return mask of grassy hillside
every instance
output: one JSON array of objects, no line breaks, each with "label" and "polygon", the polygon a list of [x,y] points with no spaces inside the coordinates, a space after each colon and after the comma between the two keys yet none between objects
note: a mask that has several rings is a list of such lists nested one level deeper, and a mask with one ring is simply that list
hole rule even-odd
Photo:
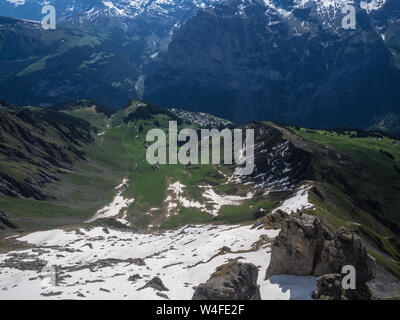
[{"label": "grassy hillside", "polygon": [[[52,181],[43,184],[40,189],[44,199],[24,199],[3,194],[0,198],[0,207],[10,215],[10,219],[21,229],[38,229],[71,223],[80,223],[94,215],[96,211],[112,201],[115,194],[114,187],[120,184],[124,177],[130,181],[121,196],[135,200],[123,213],[134,228],[145,229],[149,227],[162,228],[172,228],[189,223],[217,222],[234,223],[249,222],[255,219],[260,209],[269,210],[276,202],[276,198],[260,196],[251,199],[245,198],[251,187],[227,182],[234,170],[233,166],[195,165],[150,165],[146,159],[146,133],[157,126],[167,132],[169,121],[174,120],[178,122],[180,130],[183,126],[183,120],[166,110],[141,101],[134,100],[124,108],[114,113],[102,106],[87,100],[78,100],[56,105],[57,112],[53,113],[85,124],[91,140],[79,145],[79,150],[82,154],[82,161],[76,161],[62,171],[57,173]],[[219,208],[220,214],[217,219],[211,213],[214,209],[214,203],[209,199],[204,198],[205,186],[211,187],[221,196],[238,196],[244,198],[240,205],[224,205]],[[175,183],[183,184],[182,194],[176,195],[170,186]],[[168,209],[171,205],[167,197],[178,198],[175,207]],[[205,204],[202,209],[195,203]],[[37,112],[45,112],[41,108]],[[199,129],[193,124],[193,129]]]},{"label": "grassy hillside", "polygon": [[0,126],[0,192],[0,208],[7,213],[9,219],[20,229],[39,229],[46,228],[56,225],[80,222],[105,204],[103,203],[113,197],[113,187],[122,179],[124,166],[128,162],[115,156],[104,156],[109,152],[121,153],[117,145],[110,143],[104,145],[107,149],[107,153],[96,142],[96,136],[90,123],[86,121],[61,112],[46,109],[24,108],[18,108],[7,105],[0,108],[1,115]]}]

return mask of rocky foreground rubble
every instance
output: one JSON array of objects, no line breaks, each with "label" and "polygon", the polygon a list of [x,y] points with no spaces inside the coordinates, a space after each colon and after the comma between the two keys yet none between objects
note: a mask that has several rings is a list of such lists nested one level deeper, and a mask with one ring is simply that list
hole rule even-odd
[{"label": "rocky foreground rubble", "polygon": [[260,291],[258,284],[257,286],[258,270],[255,265],[248,263],[240,263],[235,259],[217,268],[217,271],[213,274],[207,282],[199,285],[193,295],[192,300],[261,300]]}]

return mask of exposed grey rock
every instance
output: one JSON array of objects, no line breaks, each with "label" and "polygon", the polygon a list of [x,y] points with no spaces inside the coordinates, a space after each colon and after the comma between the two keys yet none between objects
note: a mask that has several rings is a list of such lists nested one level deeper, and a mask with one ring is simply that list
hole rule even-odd
[{"label": "exposed grey rock", "polygon": [[91,249],[93,249],[93,245],[91,243],[87,243],[83,245],[82,248],[86,246],[87,246]]},{"label": "exposed grey rock", "polygon": [[324,240],[323,231],[318,218],[310,215],[304,215],[294,214],[287,220],[282,223],[280,234],[275,239],[272,246],[271,261],[267,271],[266,279],[273,275],[285,274],[304,275],[313,275],[316,255],[316,253],[321,251]]},{"label": "exposed grey rock", "polygon": [[162,281],[159,277],[155,277],[148,282],[142,287],[137,290],[141,290],[147,288],[152,288],[159,291],[169,291],[169,289],[165,287]]},{"label": "exposed grey rock", "polygon": [[281,226],[282,221],[283,221],[287,218],[288,214],[283,211],[278,209],[275,212],[268,214],[264,217],[263,216],[262,222],[265,229],[279,229]]},{"label": "exposed grey rock", "polygon": [[244,263],[240,263],[235,260],[233,260],[217,268],[217,270],[206,283],[200,284],[195,290],[192,300],[261,300],[259,286],[257,285],[258,271],[257,267],[252,264]]},{"label": "exposed grey rock", "polygon": [[85,280],[85,283],[101,283],[106,281],[102,279],[96,279],[94,280]]},{"label": "exposed grey rock", "polygon": [[141,278],[142,277],[138,274],[135,274],[131,276],[128,278],[128,281],[134,282]]},{"label": "exposed grey rock", "polygon": [[330,240],[325,239],[321,253],[315,267],[314,274],[318,276],[324,274],[336,272],[340,273],[343,266],[346,265],[351,265],[355,267],[357,284],[363,284],[373,279],[375,275],[375,264],[372,258],[370,258],[361,240],[350,231],[343,228],[338,231]]},{"label": "exposed grey rock", "polygon": [[313,293],[313,298],[320,300],[370,300],[375,299],[375,297],[368,286],[361,283],[357,286],[355,290],[350,289],[348,290],[343,289],[342,284],[342,274],[326,274],[317,278],[317,289]]},{"label": "exposed grey rock", "polygon": [[58,296],[62,294],[62,292],[50,292],[46,293],[41,293],[42,296],[49,297],[54,296]]},{"label": "exposed grey rock", "polygon": [[343,300],[343,291],[341,283],[343,277],[339,274],[327,274],[322,276],[317,279],[317,289],[313,293],[313,298],[323,300]]},{"label": "exposed grey rock", "polygon": [[160,292],[157,292],[156,295],[158,296],[169,300],[169,297],[167,295]]},{"label": "exposed grey rock", "polygon": [[357,280],[360,282],[365,282],[374,278],[374,262],[368,255],[366,250],[360,239],[351,232],[345,229],[340,229],[336,234],[332,234],[323,227],[318,217],[300,213],[296,213],[283,222],[281,231],[274,241],[272,248],[271,262],[267,272],[267,277],[279,274],[310,275],[319,276],[330,273],[341,273],[342,267],[346,265],[350,265],[354,266],[357,272]]},{"label": "exposed grey rock", "polygon": [[132,260],[131,259],[130,263],[140,266],[144,266],[146,265],[145,261],[141,258],[136,258]]},{"label": "exposed grey rock", "polygon": [[4,261],[3,263],[0,263],[0,269],[3,268],[9,268],[16,269],[24,271],[28,270],[40,272],[47,264],[47,262],[40,260],[27,261],[23,261],[19,260],[21,258],[19,257],[14,257]]},{"label": "exposed grey rock", "polygon": [[376,275],[374,279],[368,283],[375,296],[380,299],[389,299],[394,297],[398,297],[400,292],[400,279],[399,279],[380,265],[378,263],[376,267]]},{"label": "exposed grey rock", "polygon": [[[292,274],[302,276],[310,275],[319,276],[330,274],[341,274],[342,268],[346,265],[354,266],[356,273],[356,281],[357,293],[354,289],[352,293],[346,293],[346,297],[350,299],[359,299],[371,296],[366,283],[374,278],[375,274],[375,262],[368,254],[360,239],[350,231],[345,229],[340,229],[336,234],[332,234],[323,227],[318,217],[313,216],[300,213],[296,213],[289,217],[289,219],[283,222],[281,231],[274,241],[272,248],[271,261],[266,273],[266,279],[273,275],[286,274]],[[336,282],[336,276],[324,276],[320,281],[321,289],[323,293],[319,293],[319,295],[325,296],[324,292],[329,288],[328,293],[333,297],[338,297]]]}]

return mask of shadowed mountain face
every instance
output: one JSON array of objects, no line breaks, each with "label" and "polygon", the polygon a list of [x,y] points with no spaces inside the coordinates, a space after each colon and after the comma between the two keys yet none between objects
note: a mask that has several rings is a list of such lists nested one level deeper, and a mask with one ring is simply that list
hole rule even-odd
[{"label": "shadowed mountain face", "polygon": [[394,114],[390,113],[376,119],[376,123],[368,129],[373,130],[378,130],[384,132],[386,132],[395,136],[400,137],[400,115],[398,114]]},{"label": "shadowed mountain face", "polygon": [[388,1],[382,10],[368,12],[357,8],[357,30],[344,30],[341,26],[342,16],[339,4],[335,9],[309,1],[302,7],[295,5],[298,1],[292,1],[278,10],[272,5],[266,8],[264,3],[233,0],[201,12],[189,21],[179,30],[171,43],[163,67],[145,80],[146,97],[158,103],[169,105],[181,105],[194,110],[203,110],[238,121],[269,119],[312,126],[326,126],[349,125],[362,127],[373,122],[373,116],[398,109],[400,76],[398,47],[399,37],[400,2]]},{"label": "shadowed mountain face", "polygon": [[[139,97],[163,106],[181,106],[188,110],[209,112],[238,122],[269,119],[278,121],[317,127],[351,126],[368,128],[376,118],[389,114],[398,114],[400,93],[397,88],[400,83],[400,3],[395,0],[352,1],[342,0],[322,1],[278,0],[178,1],[169,2],[157,0],[79,1],[56,0],[52,2],[57,11],[57,30],[43,31],[39,23],[0,17],[0,96],[14,104],[50,105],[55,102],[85,97],[116,107],[122,106],[127,100]],[[40,5],[35,1],[3,1],[0,7],[0,15],[29,19],[41,20]],[[357,27],[354,31],[342,29],[343,8],[347,3],[356,6]]]},{"label": "shadowed mountain face", "polygon": [[[144,88],[143,84],[145,75],[152,73],[165,51],[174,31],[201,8],[203,2],[182,0],[173,2],[157,1],[127,1],[123,0],[110,2],[97,0],[86,1],[80,0],[58,0],[50,3],[56,7],[57,25],[56,30],[43,30],[39,22],[20,20],[14,18],[40,21],[44,16],[41,12],[42,5],[36,1],[27,0],[23,3],[2,1],[0,5],[0,58],[2,62],[0,68],[0,96],[12,103],[21,104],[49,105],[56,102],[79,98],[89,98],[113,106],[121,106],[132,97],[142,97]],[[212,1],[204,1],[204,5],[209,5]]]},{"label": "shadowed mountain face", "polygon": [[125,103],[127,97],[135,95],[135,83],[140,73],[138,66],[142,61],[142,51],[146,46],[145,41],[139,36],[132,41],[129,37],[138,32],[129,29],[123,34],[119,28],[114,29],[111,22],[102,28],[98,27],[89,28],[82,26],[70,27],[60,24],[56,30],[47,31],[42,29],[39,23],[17,20],[9,18],[0,18],[0,58],[2,62],[0,69],[0,96],[6,97],[8,101],[18,104],[25,104],[46,105],[75,98],[88,97],[112,105]]},{"label": "shadowed mountain face", "polygon": [[30,198],[42,200],[48,197],[41,189],[48,183],[58,180],[57,175],[70,168],[73,163],[85,159],[84,154],[81,148],[83,144],[92,142],[89,123],[83,120],[72,117],[68,115],[50,110],[22,109],[0,102],[0,193],[13,197]]}]

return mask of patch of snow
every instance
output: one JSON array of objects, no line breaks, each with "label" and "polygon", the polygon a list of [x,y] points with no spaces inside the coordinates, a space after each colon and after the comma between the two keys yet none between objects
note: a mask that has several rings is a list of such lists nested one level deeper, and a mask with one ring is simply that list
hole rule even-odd
[{"label": "patch of snow", "polygon": [[16,6],[23,5],[25,4],[25,0],[6,0],[6,1],[15,5]]},{"label": "patch of snow", "polygon": [[149,57],[152,59],[154,59],[158,56],[159,52],[157,52],[153,54]]},{"label": "patch of snow", "polygon": [[185,185],[184,185],[178,181],[170,185],[167,189],[170,193],[166,198],[165,202],[167,205],[167,217],[169,217],[172,213],[177,215],[179,206],[182,206],[188,208],[195,208],[199,209],[203,212],[208,213],[216,217],[222,206],[227,205],[237,206],[242,204],[243,201],[253,198],[253,193],[248,193],[245,197],[241,196],[223,196],[219,195],[213,190],[212,186],[198,186],[205,189],[202,195],[205,201],[200,202],[188,199],[182,196]]},{"label": "patch of snow", "polygon": [[312,186],[308,185],[302,185],[297,189],[296,194],[289,198],[284,201],[279,207],[275,208],[272,212],[272,214],[276,212],[278,210],[280,210],[288,214],[294,213],[298,210],[307,209],[311,209],[314,207],[308,200],[308,193]]},{"label": "patch of snow", "polygon": [[[118,215],[122,209],[129,207],[133,203],[134,199],[128,199],[123,197],[122,194],[125,190],[128,185],[128,179],[124,178],[121,184],[116,187],[117,193],[112,202],[96,212],[96,214],[90,219],[85,222],[91,222],[101,218],[105,218],[114,217]],[[127,220],[121,217],[122,221]]]},{"label": "patch of snow", "polygon": [[243,201],[251,199],[253,196],[253,194],[249,192],[245,197],[237,196],[223,196],[219,195],[213,190],[211,186],[205,186],[206,190],[203,194],[202,196],[207,199],[209,199],[212,205],[213,205],[213,209],[208,212],[215,216],[217,215],[222,206],[227,205],[237,206],[241,204]]},{"label": "patch of snow", "polygon": [[179,195],[183,193],[183,188],[186,186],[184,185],[178,181],[172,184],[168,187],[168,190],[171,190],[174,194]]},{"label": "patch of snow", "polygon": [[380,9],[385,5],[386,1],[387,0],[371,0],[367,1],[361,1],[360,3],[360,7],[368,12],[375,11]]}]

